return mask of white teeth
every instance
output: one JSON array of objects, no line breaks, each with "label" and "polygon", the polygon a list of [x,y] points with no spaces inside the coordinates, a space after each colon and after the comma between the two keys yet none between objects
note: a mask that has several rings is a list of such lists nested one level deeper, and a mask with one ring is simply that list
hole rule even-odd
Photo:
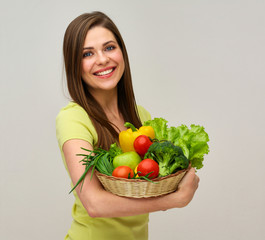
[{"label": "white teeth", "polygon": [[100,76],[101,76],[111,73],[114,69],[113,68],[102,72],[95,73],[95,75]]}]

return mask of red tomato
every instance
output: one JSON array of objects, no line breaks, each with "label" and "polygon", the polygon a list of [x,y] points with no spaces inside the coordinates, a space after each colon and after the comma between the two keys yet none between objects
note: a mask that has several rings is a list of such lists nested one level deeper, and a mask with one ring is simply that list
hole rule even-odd
[{"label": "red tomato", "polygon": [[159,174],[159,166],[157,162],[151,159],[143,159],[139,164],[137,168],[138,174],[140,176],[144,176],[151,172],[154,172],[149,175],[149,178],[156,178]]},{"label": "red tomato", "polygon": [[143,157],[148,150],[149,148],[152,144],[152,142],[149,137],[144,135],[141,135],[137,137],[134,142],[134,148],[135,150],[139,155]]},{"label": "red tomato", "polygon": [[112,174],[112,176],[122,178],[128,178],[128,177],[130,173],[130,177],[131,179],[134,175],[134,172],[133,171],[130,167],[126,166],[120,166],[116,168],[115,168]]}]

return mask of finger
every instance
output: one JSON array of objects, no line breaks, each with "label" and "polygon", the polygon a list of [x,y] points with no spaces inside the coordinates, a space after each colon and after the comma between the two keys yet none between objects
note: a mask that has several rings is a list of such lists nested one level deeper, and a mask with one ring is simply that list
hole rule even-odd
[{"label": "finger", "polygon": [[195,174],[194,183],[197,187],[198,188],[200,180],[200,178],[196,175]]},{"label": "finger", "polygon": [[196,175],[196,179],[198,183],[200,182],[200,178]]},{"label": "finger", "polygon": [[193,181],[195,176],[196,176],[195,173],[195,169],[193,168],[191,168],[184,176],[181,182],[180,181],[180,186],[178,187],[182,187],[181,186]]},{"label": "finger", "polygon": [[195,168],[192,168],[185,174],[184,179],[186,178],[187,179],[195,178],[193,177],[196,176],[195,173]]}]

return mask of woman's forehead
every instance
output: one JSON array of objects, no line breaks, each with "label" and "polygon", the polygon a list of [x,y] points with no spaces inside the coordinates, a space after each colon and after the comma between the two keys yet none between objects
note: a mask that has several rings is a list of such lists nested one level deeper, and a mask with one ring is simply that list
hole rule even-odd
[{"label": "woman's forehead", "polygon": [[107,42],[114,41],[112,42],[117,42],[115,38],[115,37],[111,31],[103,27],[99,26],[93,28],[88,31],[84,42],[84,48],[94,47],[99,45],[103,45]]}]

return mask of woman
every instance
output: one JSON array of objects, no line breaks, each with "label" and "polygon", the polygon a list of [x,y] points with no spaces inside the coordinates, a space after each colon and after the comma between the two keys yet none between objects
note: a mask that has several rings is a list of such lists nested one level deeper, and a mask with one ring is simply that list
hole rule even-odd
[{"label": "woman", "polygon": [[[119,132],[126,129],[123,124],[127,121],[139,128],[144,121],[150,119],[150,114],[142,107],[136,105],[132,85],[128,58],[125,46],[121,36],[115,24],[104,14],[100,12],[94,12],[89,14],[83,14],[72,21],[66,30],[63,48],[66,74],[69,92],[73,101],[60,111],[56,119],[56,127],[57,137],[65,166],[74,186],[84,171],[84,166],[79,162],[80,158],[76,153],[82,153],[81,147],[92,150],[97,146],[108,150],[111,143],[117,142]],[[191,169],[183,180],[177,192],[156,198],[144,199],[132,199],[117,196],[105,191],[95,175],[90,179],[90,171],[85,179],[81,192],[79,185],[74,192],[75,201],[72,211],[73,223],[65,239],[81,240],[86,239],[98,239],[102,240],[115,239],[131,239],[144,240],[148,239],[148,213],[173,208],[186,206],[191,200],[198,186],[199,179],[195,174],[195,169]]]}]

